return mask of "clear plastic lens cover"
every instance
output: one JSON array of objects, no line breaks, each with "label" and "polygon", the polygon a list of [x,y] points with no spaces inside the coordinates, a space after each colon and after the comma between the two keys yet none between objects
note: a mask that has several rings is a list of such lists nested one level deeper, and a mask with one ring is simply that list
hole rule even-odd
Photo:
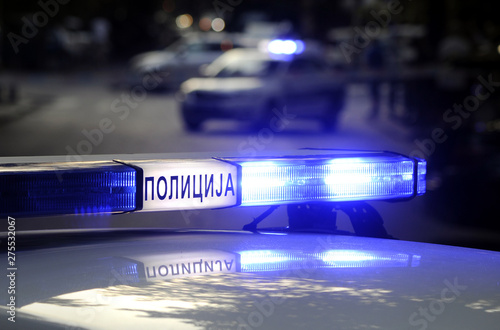
[{"label": "clear plastic lens cover", "polygon": [[[241,161],[242,173],[241,183],[242,189],[242,205],[258,205],[313,201],[340,201],[407,198],[415,195],[415,168],[416,164],[415,160],[395,154],[381,154],[378,155],[330,158],[304,158],[268,159],[255,161]],[[425,161],[419,161],[417,191],[418,195],[425,192]]]}]

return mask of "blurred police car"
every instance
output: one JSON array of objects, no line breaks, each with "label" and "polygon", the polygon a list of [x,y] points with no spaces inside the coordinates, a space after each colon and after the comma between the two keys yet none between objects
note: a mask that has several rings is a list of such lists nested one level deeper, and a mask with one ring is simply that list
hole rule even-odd
[{"label": "blurred police car", "polygon": [[[88,156],[83,162],[67,163],[63,157],[0,159],[0,214],[8,220],[10,230],[2,239],[2,256],[8,263],[0,284],[2,288],[0,325],[27,328],[105,328],[249,329],[260,328],[369,329],[497,329],[500,295],[498,280],[500,254],[495,252],[402,241],[389,239],[379,215],[366,201],[373,200],[406,200],[425,193],[426,161],[388,152],[307,149],[288,153],[270,153],[252,158],[235,157],[229,154]],[[23,217],[55,214],[106,213],[171,210],[184,210],[271,205],[270,209],[237,232],[222,231],[130,230],[45,231],[15,234],[15,226]],[[288,205],[289,226],[281,229],[258,229],[259,222],[279,205]],[[336,213],[345,212],[350,218],[354,231],[351,236],[336,230]]]},{"label": "blurred police car", "polygon": [[180,94],[182,115],[186,129],[194,131],[199,130],[204,122],[211,119],[233,119],[253,122],[259,127],[269,125],[269,120],[274,116],[276,111],[289,113],[298,117],[321,119],[327,129],[335,130],[340,112],[344,106],[345,88],[340,78],[336,76],[322,57],[317,54],[306,52],[303,41],[285,40],[274,40],[267,43],[264,49],[239,49],[231,50],[222,55],[206,68],[206,77],[190,79],[181,85]]},{"label": "blurred police car", "polygon": [[141,77],[153,73],[161,78],[161,87],[170,89],[177,88],[184,81],[192,77],[199,76],[200,74],[199,70],[201,66],[210,63],[226,51],[239,46],[236,36],[224,33],[214,33],[206,32],[204,33],[194,33],[186,35],[163,50],[152,51],[136,55],[130,61],[130,73],[139,83]]}]

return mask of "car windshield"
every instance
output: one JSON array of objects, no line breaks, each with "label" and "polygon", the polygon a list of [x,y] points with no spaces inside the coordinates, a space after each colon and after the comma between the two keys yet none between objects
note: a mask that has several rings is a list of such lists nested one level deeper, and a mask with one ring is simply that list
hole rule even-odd
[{"label": "car windshield", "polygon": [[283,62],[279,61],[271,60],[241,60],[239,61],[233,61],[229,63],[220,70],[215,76],[218,77],[267,77],[272,75],[276,73],[278,69]]}]

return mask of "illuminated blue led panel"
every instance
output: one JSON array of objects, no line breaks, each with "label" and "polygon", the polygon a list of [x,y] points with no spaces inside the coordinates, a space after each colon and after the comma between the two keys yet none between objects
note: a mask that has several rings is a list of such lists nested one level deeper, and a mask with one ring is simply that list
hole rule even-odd
[{"label": "illuminated blue led panel", "polygon": [[240,258],[240,267],[242,272],[282,271],[293,269],[345,268],[387,267],[419,267],[421,256],[403,253],[396,253],[388,251],[345,250],[328,250],[320,252],[310,253],[299,251],[265,250],[250,250],[239,252]]},{"label": "illuminated blue led panel", "polygon": [[344,201],[405,198],[415,195],[414,190],[417,185],[418,194],[425,193],[425,161],[422,161],[422,169],[418,173],[419,180],[416,186],[415,181],[414,160],[398,155],[389,156],[336,158],[332,159],[280,159],[261,161],[249,161],[241,162],[242,170],[242,205],[257,205],[276,204],[289,202],[334,201]]},{"label": "illuminated blue led panel", "polygon": [[136,208],[136,173],[134,169],[123,165],[108,162],[104,165],[100,164],[80,165],[71,167],[71,165],[41,166],[34,165],[16,168],[10,172],[3,170],[0,176],[0,214],[12,216],[36,216],[47,215],[122,212],[131,211]]}]

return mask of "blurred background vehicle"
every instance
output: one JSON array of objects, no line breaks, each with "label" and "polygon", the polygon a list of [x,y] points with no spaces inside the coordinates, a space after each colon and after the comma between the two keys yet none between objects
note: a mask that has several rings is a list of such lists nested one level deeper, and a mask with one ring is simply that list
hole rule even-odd
[{"label": "blurred background vehicle", "polygon": [[182,117],[188,130],[199,130],[204,121],[212,119],[229,119],[246,120],[254,123],[258,127],[266,127],[272,124],[272,117],[278,119],[282,117],[291,118],[300,117],[320,119],[327,130],[335,130],[338,118],[344,105],[345,93],[344,81],[337,77],[326,61],[317,54],[306,51],[307,46],[300,40],[278,40],[266,42],[263,49],[241,49],[228,51],[205,69],[207,77],[190,79],[182,84],[180,91]]},{"label": "blurred background vehicle", "polygon": [[200,68],[210,63],[226,51],[231,49],[240,47],[237,35],[213,32],[206,32],[204,33],[193,33],[183,36],[178,40],[169,46],[162,50],[152,51],[136,55],[130,61],[129,74],[133,77],[131,82],[129,82],[129,86],[133,86],[141,82],[144,76],[152,73],[160,77],[161,83],[158,88],[172,90],[178,88],[182,82],[192,77],[200,76]]}]

